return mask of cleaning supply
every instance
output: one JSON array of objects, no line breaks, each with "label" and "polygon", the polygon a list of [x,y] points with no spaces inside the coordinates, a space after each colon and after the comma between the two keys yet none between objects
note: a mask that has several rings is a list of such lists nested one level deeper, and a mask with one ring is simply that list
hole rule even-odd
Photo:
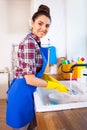
[{"label": "cleaning supply", "polygon": [[[76,62],[72,57],[71,62],[69,60],[65,60],[60,63],[58,67],[58,68],[61,67],[62,75],[63,78],[69,80],[70,78],[70,74],[71,72],[70,71],[71,67],[75,64],[84,64],[85,62],[85,58],[83,57],[79,58],[81,57],[78,57]],[[81,66],[75,66],[72,72],[72,78],[73,80],[77,80],[77,79],[81,78],[81,70],[85,68],[85,66],[83,66],[79,65]]]},{"label": "cleaning supply", "polygon": [[[77,67],[78,71],[78,78],[77,76],[78,79],[81,78],[81,70],[85,68],[85,66],[80,67],[82,66],[78,67],[80,66]],[[84,64],[85,58],[83,57],[81,58],[77,61],[77,64]]]},{"label": "cleaning supply", "polygon": [[[71,67],[72,67],[73,64],[63,64],[61,68],[62,72],[62,75],[63,79],[68,80],[70,80],[70,72],[69,72]],[[77,67],[76,66],[72,72],[72,79],[75,80],[77,79],[77,73],[78,75],[77,71]],[[68,73],[67,74],[67,72],[68,72]]]},{"label": "cleaning supply", "polygon": [[65,61],[62,61],[62,64],[67,64],[67,60],[63,60]]}]

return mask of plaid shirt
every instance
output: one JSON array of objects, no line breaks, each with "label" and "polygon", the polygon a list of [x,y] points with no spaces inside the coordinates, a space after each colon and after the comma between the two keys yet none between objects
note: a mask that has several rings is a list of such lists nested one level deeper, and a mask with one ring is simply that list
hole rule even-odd
[{"label": "plaid shirt", "polygon": [[40,50],[40,46],[39,48],[38,42],[40,42],[39,38],[33,34],[29,34],[31,35],[27,35],[24,39],[19,45],[18,54],[18,65],[15,71],[15,77],[17,78],[25,76],[23,75],[31,74],[35,74],[40,71],[41,68],[43,63],[42,56]]}]

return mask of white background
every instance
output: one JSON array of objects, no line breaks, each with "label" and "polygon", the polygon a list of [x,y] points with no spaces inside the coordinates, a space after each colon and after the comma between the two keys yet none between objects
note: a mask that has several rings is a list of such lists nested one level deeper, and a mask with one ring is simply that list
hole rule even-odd
[{"label": "white background", "polygon": [[43,39],[42,40],[43,43],[47,43],[47,40],[49,37],[50,41],[51,45],[52,45],[56,46],[57,52],[57,57],[67,56],[69,58],[74,58],[82,56],[87,56],[87,10],[87,1],[85,0],[40,0],[0,0],[0,69],[2,69],[5,67],[9,67],[10,70],[11,68],[11,58],[12,44],[19,44],[20,42],[28,32],[29,27],[29,23],[31,19],[31,17],[34,11],[36,11],[39,5],[42,4],[47,4],[50,8],[51,10],[52,22],[48,35]]}]

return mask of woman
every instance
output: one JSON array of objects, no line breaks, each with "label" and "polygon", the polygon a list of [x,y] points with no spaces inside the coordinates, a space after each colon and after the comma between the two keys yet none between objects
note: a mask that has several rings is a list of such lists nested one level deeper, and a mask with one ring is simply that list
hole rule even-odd
[{"label": "woman", "polygon": [[[27,130],[27,128],[29,124],[35,116],[34,106],[33,93],[36,89],[36,86],[41,87],[47,87],[48,89],[53,86],[53,82],[49,82],[45,80],[41,79],[42,76],[46,67],[47,61],[45,56],[43,52],[43,48],[41,48],[40,39],[41,38],[45,36],[48,32],[51,22],[50,9],[45,5],[40,5],[37,12],[33,15],[32,20],[32,28],[31,33],[27,35],[24,39],[19,45],[18,56],[19,64],[15,72],[15,77],[12,82],[7,93],[8,93],[7,109],[6,114],[6,121],[7,125],[11,126],[14,130]],[[66,89],[64,85],[63,87],[65,89]],[[62,86],[61,87],[62,89]]]}]

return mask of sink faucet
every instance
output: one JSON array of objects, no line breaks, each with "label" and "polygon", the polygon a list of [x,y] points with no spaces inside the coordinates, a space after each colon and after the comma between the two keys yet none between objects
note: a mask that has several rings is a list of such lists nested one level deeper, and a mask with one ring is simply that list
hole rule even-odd
[{"label": "sink faucet", "polygon": [[63,65],[62,64],[58,66],[58,69],[61,65],[61,68],[62,72],[67,73],[72,73],[74,69],[74,67],[79,66],[80,67],[85,66],[87,69],[87,64],[73,64],[70,69],[69,71],[64,71],[63,69]]},{"label": "sink faucet", "polygon": [[73,71],[73,68],[77,66],[82,67],[83,66],[87,67],[87,64],[76,64],[72,65],[70,69],[70,73],[74,72]]}]

